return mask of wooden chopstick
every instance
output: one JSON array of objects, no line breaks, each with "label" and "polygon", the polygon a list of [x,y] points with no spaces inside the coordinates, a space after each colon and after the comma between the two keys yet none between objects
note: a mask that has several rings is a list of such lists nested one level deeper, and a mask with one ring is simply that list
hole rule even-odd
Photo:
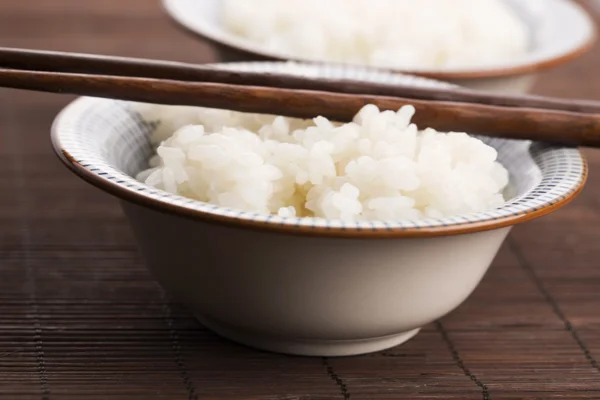
[{"label": "wooden chopstick", "polygon": [[443,131],[465,131],[469,133],[513,139],[524,139],[554,142],[570,145],[600,147],[600,115],[593,115],[569,112],[448,102],[436,102],[395,97],[336,93],[308,90],[180,81],[174,80],[17,70],[0,69],[0,86],[21,89],[92,96],[161,104],[198,106],[267,114],[275,114],[301,118],[310,118],[319,115],[338,121],[349,121],[365,104],[374,104],[382,109],[397,110],[403,105],[412,104],[418,109],[414,120],[421,128],[430,127]]},{"label": "wooden chopstick", "polygon": [[255,86],[319,91],[337,93],[372,95],[407,98],[422,100],[442,101],[491,105],[509,107],[521,107],[595,114],[600,114],[600,101],[568,100],[530,95],[512,96],[459,88],[438,88],[376,83],[346,79],[308,79],[303,77],[277,73],[239,72],[192,64],[144,59],[85,54],[6,48],[0,48],[0,68],[41,71],[150,78],[197,82],[230,84],[244,86]]}]

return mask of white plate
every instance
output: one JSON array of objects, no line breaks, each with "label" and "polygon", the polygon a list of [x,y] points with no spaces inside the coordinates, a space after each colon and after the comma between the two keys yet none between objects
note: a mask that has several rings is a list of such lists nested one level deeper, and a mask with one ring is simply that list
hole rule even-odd
[{"label": "white plate", "polygon": [[[529,27],[531,34],[531,50],[527,55],[516,60],[507,60],[492,67],[478,68],[426,69],[428,68],[404,70],[404,72],[435,75],[439,78],[467,78],[499,76],[530,72],[546,67],[553,66],[572,59],[590,47],[595,40],[596,32],[595,25],[592,19],[584,9],[572,0],[503,0],[510,4]],[[221,0],[163,0],[165,10],[178,24],[203,37],[219,44],[271,59],[278,60],[290,59],[287,55],[265,50],[255,43],[230,33],[222,26],[220,17],[221,7]],[[295,57],[296,61],[326,61]]]}]

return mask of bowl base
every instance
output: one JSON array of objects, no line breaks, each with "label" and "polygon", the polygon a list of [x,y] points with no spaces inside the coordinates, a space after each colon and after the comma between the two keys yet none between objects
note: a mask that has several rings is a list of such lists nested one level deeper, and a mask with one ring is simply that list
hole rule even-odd
[{"label": "bowl base", "polygon": [[421,328],[388,336],[357,340],[301,340],[280,337],[260,335],[246,331],[233,329],[220,323],[196,314],[197,319],[207,328],[219,335],[234,342],[250,347],[266,351],[290,355],[322,357],[336,357],[361,355],[385,350],[399,345],[411,339],[419,332]]}]

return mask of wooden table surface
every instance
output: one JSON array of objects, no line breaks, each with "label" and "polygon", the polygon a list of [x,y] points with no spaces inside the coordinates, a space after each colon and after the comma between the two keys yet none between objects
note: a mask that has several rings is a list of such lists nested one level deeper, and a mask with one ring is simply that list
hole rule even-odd
[{"label": "wooden table surface", "polygon": [[[600,179],[600,152],[585,151],[591,162],[591,177],[585,192],[570,206],[546,218],[517,227],[502,249],[487,276],[469,300],[449,316],[425,328],[416,338],[396,349],[370,356],[338,359],[293,358],[258,352],[221,340],[201,327],[180,305],[171,304],[141,264],[130,233],[116,201],[77,179],[63,168],[52,153],[48,133],[53,117],[72,97],[0,89],[0,154],[4,160],[0,173],[0,399],[303,399],[307,400],[344,399],[600,399]],[[209,49],[176,29],[162,13],[157,0],[0,0],[0,45],[160,58],[204,63],[213,59]],[[540,94],[600,99],[600,48],[566,67],[544,74],[535,89]]]}]

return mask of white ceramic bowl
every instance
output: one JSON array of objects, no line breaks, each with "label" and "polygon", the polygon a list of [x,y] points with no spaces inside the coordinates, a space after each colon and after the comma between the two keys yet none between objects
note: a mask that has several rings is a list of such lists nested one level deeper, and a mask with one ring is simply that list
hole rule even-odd
[{"label": "white ceramic bowl", "polygon": [[[484,139],[499,151],[499,159],[510,172],[511,183],[506,206],[490,211],[435,220],[359,223],[352,224],[314,219],[290,219],[231,210],[173,195],[147,186],[131,177],[145,168],[152,150],[149,138],[160,122],[139,114],[131,103],[82,97],[70,105],[57,117],[52,130],[53,145],[61,160],[81,178],[120,199],[148,266],[167,291],[190,307],[202,323],[223,336],[257,348],[285,353],[318,356],[354,355],[385,349],[402,343],[417,333],[419,328],[450,312],[465,300],[481,280],[510,229],[514,224],[544,215],[569,202],[583,187],[587,173],[586,164],[578,150],[541,144],[493,139]],[[419,85],[445,85],[419,78],[337,67],[295,66],[277,63],[249,63],[226,67],[259,71],[291,71],[320,76],[332,76]]]},{"label": "white ceramic bowl", "polygon": [[[529,27],[531,34],[531,50],[525,57],[499,64],[489,68],[470,68],[436,70],[426,69],[394,71],[409,73],[452,82],[474,89],[482,89],[506,93],[523,93],[530,90],[539,71],[558,66],[574,59],[590,49],[596,38],[595,24],[590,16],[574,0],[505,0],[512,6]],[[290,56],[265,50],[259,45],[230,33],[222,25],[220,17],[221,0],[163,0],[165,10],[178,24],[212,44],[216,50],[221,62],[245,61],[288,60]],[[295,61],[322,61],[297,57]]]}]

